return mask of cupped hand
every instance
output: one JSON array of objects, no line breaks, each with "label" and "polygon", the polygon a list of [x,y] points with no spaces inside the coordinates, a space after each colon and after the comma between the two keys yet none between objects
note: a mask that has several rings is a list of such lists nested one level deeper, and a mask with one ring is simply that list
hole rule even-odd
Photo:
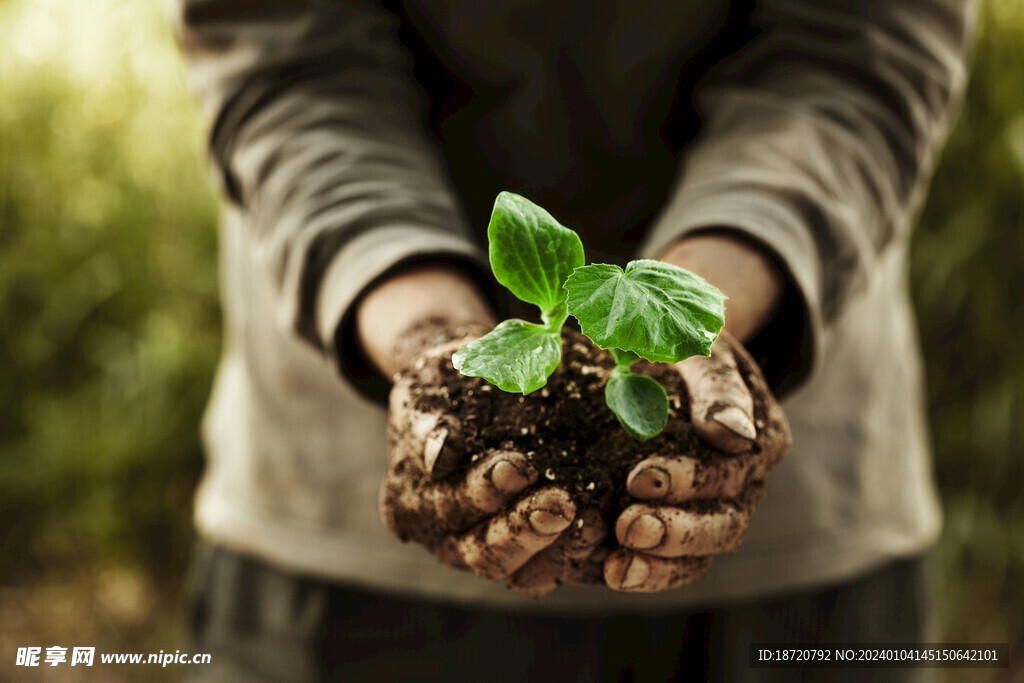
[{"label": "cupped hand", "polygon": [[[686,384],[690,397],[691,420],[697,433],[711,446],[722,452],[705,462],[683,454],[650,456],[633,467],[627,478],[627,491],[637,502],[622,512],[615,525],[615,533],[621,547],[613,551],[604,562],[604,580],[609,587],[618,591],[659,592],[697,581],[707,572],[714,556],[738,548],[750,521],[751,513],[763,497],[764,481],[769,471],[788,452],[791,442],[787,418],[768,388],[760,370],[741,344],[724,331],[715,343],[710,357],[695,356],[676,365]],[[765,415],[758,420],[754,413],[755,397],[765,405]]]},{"label": "cupped hand", "polygon": [[[381,492],[382,515],[389,528],[401,539],[422,544],[448,566],[469,570],[485,580],[506,580],[511,588],[530,595],[543,595],[563,583],[600,581],[601,563],[592,556],[606,535],[606,526],[597,510],[578,510],[567,492],[555,486],[538,486],[538,473],[523,453],[504,449],[470,454],[459,451],[463,426],[453,414],[418,406],[413,394],[443,396],[441,368],[453,351],[473,337],[464,337],[438,344],[418,356],[397,376],[390,395],[388,433],[390,461]],[[465,475],[448,476],[462,463],[470,463]]]}]

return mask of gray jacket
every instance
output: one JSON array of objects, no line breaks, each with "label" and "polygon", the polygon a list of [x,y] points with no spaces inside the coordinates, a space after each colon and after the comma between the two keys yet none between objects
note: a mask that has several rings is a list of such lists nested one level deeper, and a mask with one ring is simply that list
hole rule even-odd
[{"label": "gray jacket", "polygon": [[[923,417],[918,347],[905,283],[908,232],[950,115],[964,87],[975,5],[955,0],[767,0],[760,2],[530,2],[318,0],[179,0],[176,17],[193,84],[211,123],[210,152],[225,195],[222,253],[226,348],[204,426],[209,464],[196,500],[196,522],[203,536],[289,569],[381,590],[542,609],[654,609],[726,602],[838,581],[932,544],[940,525]],[[440,259],[486,280],[483,235],[492,198],[502,188],[528,195],[581,234],[590,260],[617,262],[655,255],[685,233],[711,229],[737,231],[767,246],[791,279],[787,321],[800,337],[785,358],[766,350],[767,372],[785,390],[795,449],[768,479],[767,495],[739,552],[718,558],[706,580],[663,596],[622,596],[600,588],[564,588],[539,603],[441,566],[431,556],[390,536],[378,518],[377,491],[386,461],[383,381],[372,374],[351,340],[351,315],[361,293],[392,269],[414,261]]]}]

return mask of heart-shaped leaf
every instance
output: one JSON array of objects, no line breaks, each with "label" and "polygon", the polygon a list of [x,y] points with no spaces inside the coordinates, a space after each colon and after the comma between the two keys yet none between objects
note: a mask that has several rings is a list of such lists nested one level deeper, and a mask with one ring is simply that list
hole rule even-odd
[{"label": "heart-shaped leaf", "polygon": [[625,271],[615,265],[595,264],[575,269],[566,282],[568,312],[578,319],[583,332],[603,349],[616,348],[631,351],[651,361],[674,363],[694,355],[709,355],[711,346],[724,324],[724,294],[692,272],[659,261],[638,260],[629,263]]}]

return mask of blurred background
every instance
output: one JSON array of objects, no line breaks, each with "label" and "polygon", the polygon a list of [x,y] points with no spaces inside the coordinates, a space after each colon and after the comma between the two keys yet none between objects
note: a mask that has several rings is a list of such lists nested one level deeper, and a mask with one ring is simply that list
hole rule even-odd
[{"label": "blurred background", "polygon": [[[185,84],[183,68],[160,4],[119,0],[0,0],[0,648],[0,680],[59,680],[45,671],[12,668],[18,646],[96,645],[99,652],[188,650],[181,631],[180,592],[191,540],[190,499],[202,462],[197,428],[220,347],[216,262],[216,206],[204,160],[202,123]],[[1024,0],[990,0],[985,5],[970,89],[917,228],[912,283],[928,365],[930,414],[947,525],[935,557],[940,641],[1009,642],[1017,657],[1016,675],[1006,670],[944,670],[946,681],[1024,680],[1024,234]],[[109,666],[74,672],[86,680],[175,680],[182,670]]]}]

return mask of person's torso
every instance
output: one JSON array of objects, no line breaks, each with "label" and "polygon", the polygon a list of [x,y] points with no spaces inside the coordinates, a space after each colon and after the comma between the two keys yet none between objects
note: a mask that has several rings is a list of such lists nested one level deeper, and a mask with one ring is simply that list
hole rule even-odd
[{"label": "person's torso", "polygon": [[[526,194],[582,234],[590,261],[628,261],[676,176],[684,144],[700,131],[691,100],[693,85],[718,58],[744,39],[743,26],[721,3],[615,3],[599,11],[586,4],[516,2],[484,5],[467,0],[421,3],[407,0],[402,38],[413,52],[416,77],[431,96],[430,123],[481,244],[494,195],[503,188]],[[240,216],[226,224],[224,247],[228,351],[205,427],[211,462],[198,498],[197,524],[209,538],[256,553],[284,567],[375,588],[486,602],[546,607],[441,566],[423,549],[398,542],[380,522],[376,498],[386,461],[385,412],[334,375],[322,355],[275,322],[270,312],[245,302],[269,295],[243,255],[250,248]],[[931,488],[912,321],[905,291],[905,253],[898,249],[869,287],[834,324],[822,372],[786,405],[793,425],[794,450],[768,481],[768,494],[740,552],[717,559],[710,577],[689,589],[649,600],[602,591],[557,592],[548,606],[649,606],[723,600],[834,578],[886,555],[921,547],[934,533],[938,519]],[[890,312],[884,324],[878,321],[878,309]]]},{"label": "person's torso", "polygon": [[561,221],[581,233],[591,260],[625,263],[677,177],[680,148],[700,129],[691,99],[693,87],[713,63],[746,39],[745,18],[727,2],[663,4],[652,0],[607,3],[539,2],[478,3],[472,0],[404,1],[401,37],[412,52],[416,76],[428,98],[431,125],[474,229],[485,229],[494,197],[501,190],[515,191],[545,206]]}]

